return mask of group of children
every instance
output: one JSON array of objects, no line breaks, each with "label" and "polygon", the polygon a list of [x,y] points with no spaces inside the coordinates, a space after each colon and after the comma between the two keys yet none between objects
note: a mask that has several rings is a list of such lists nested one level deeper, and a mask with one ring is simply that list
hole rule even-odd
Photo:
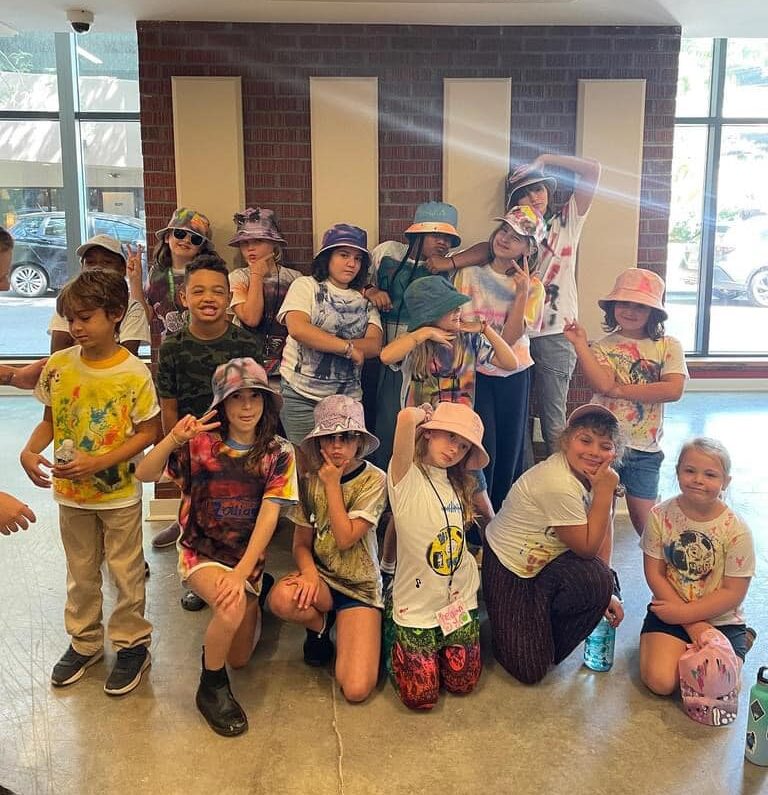
[{"label": "group of children", "polygon": [[[100,565],[105,559],[119,595],[106,631],[118,655],[104,691],[117,696],[136,688],[149,664],[150,624],[145,618],[140,483],[172,478],[182,492],[178,521],[160,534],[177,545],[185,608],[212,608],[203,643],[197,706],[214,731],[229,737],[247,730],[247,716],[230,689],[226,668],[246,666],[261,634],[262,608],[305,628],[304,659],[311,666],[335,661],[335,677],[347,701],[364,701],[377,683],[381,659],[403,704],[425,710],[436,704],[440,689],[468,694],[481,674],[478,565],[468,546],[472,530],[481,530],[483,591],[496,659],[518,680],[534,684],[587,637],[604,615],[616,627],[624,617],[618,578],[611,567],[614,500],[625,489],[632,523],[641,536],[646,577],[653,594],[640,643],[641,677],[655,693],[671,693],[677,685],[677,661],[715,625],[742,659],[753,639],[740,608],[755,567],[751,533],[721,499],[731,474],[727,452],[715,441],[696,439],[684,446],[676,466],[681,494],[657,506],[664,403],[680,399],[687,373],[680,343],[664,334],[663,280],[648,270],[629,269],[600,302],[608,335],[591,347],[575,313],[575,244],[597,184],[600,167],[590,161],[548,156],[510,174],[509,205],[489,241],[449,256],[460,245],[455,208],[438,201],[420,205],[405,244],[385,241],[369,253],[364,229],[341,223],[326,231],[308,277],[285,266],[285,242],[272,211],[250,208],[234,217],[243,266],[230,273],[213,250],[207,218],[182,207],[160,233],[147,284],[141,286],[141,250],[125,255],[107,239],[94,238],[79,249],[83,271],[59,293],[52,351],[35,390],[46,410],[20,457],[34,484],[55,489],[68,572],[66,627],[72,643],[51,673],[54,686],[72,685],[103,653]],[[524,462],[531,368],[547,403],[549,456],[525,472]],[[282,514],[293,524],[294,570],[277,582],[264,571],[267,549]],[[549,376],[568,377],[576,356],[596,395],[565,420],[565,392]],[[148,368],[129,351],[133,343],[144,341],[148,324],[163,337],[155,386]],[[576,189],[560,212],[552,210],[554,180],[542,170],[551,165],[576,172]],[[361,377],[365,360],[381,362],[365,394]],[[74,440],[74,456],[58,457],[64,439]],[[537,358],[534,340],[551,336]],[[386,529],[380,557],[376,529]],[[42,454],[53,440],[54,461]]]}]

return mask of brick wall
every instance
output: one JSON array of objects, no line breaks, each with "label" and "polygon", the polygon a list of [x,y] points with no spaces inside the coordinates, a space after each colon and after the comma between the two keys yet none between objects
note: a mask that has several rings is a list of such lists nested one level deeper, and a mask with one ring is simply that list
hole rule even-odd
[{"label": "brick wall", "polygon": [[[380,83],[380,239],[399,239],[418,202],[441,198],[443,77],[510,77],[512,81],[512,163],[529,161],[543,150],[572,155],[575,147],[577,79],[645,78],[647,85],[638,264],[664,274],[665,264],[675,99],[680,32],[678,27],[503,27],[320,25],[138,22],[141,111],[147,230],[160,229],[176,206],[170,76],[243,76],[246,202],[271,207],[277,211],[290,244],[289,259],[300,266],[310,261],[312,242],[309,76],[376,76]],[[571,399],[577,404],[590,396],[579,374],[575,375]]]}]

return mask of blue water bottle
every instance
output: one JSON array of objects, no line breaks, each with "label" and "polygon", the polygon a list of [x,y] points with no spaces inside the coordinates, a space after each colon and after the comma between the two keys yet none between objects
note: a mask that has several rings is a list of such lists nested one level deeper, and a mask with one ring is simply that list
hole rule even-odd
[{"label": "blue water bottle", "polygon": [[768,671],[768,666],[764,666],[759,669],[756,682],[750,690],[749,699],[749,711],[747,727],[745,755],[746,759],[754,764],[762,766],[768,766],[768,679],[766,675]]},{"label": "blue water bottle", "polygon": [[603,616],[600,622],[590,635],[585,639],[584,654],[584,664],[592,670],[600,672],[610,671],[614,661],[615,640],[616,630]]}]

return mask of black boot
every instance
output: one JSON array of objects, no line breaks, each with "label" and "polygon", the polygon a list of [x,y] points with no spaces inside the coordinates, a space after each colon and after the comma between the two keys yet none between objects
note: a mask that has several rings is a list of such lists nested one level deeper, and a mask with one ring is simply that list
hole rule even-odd
[{"label": "black boot", "polygon": [[208,670],[205,666],[205,659],[203,650],[202,667],[200,682],[196,696],[196,705],[212,729],[217,733],[224,736],[236,736],[248,730],[248,722],[246,714],[234,697],[230,688],[228,677],[225,666],[218,670]]}]

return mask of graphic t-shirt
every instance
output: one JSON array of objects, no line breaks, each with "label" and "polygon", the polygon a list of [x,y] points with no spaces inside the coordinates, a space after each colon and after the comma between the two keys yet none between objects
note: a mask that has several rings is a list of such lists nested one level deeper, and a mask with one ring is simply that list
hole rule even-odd
[{"label": "graphic t-shirt", "polygon": [[164,340],[167,335],[176,333],[185,327],[188,321],[188,312],[181,302],[179,293],[183,286],[185,270],[175,271],[171,268],[162,268],[156,264],[152,264],[149,271],[147,288],[145,292],[147,302],[154,312],[154,316],[150,325],[153,332],[161,335]]},{"label": "graphic t-shirt", "polygon": [[389,471],[387,482],[390,503],[397,530],[397,563],[393,591],[393,620],[401,626],[427,628],[439,626],[436,612],[460,597],[467,609],[476,609],[479,578],[476,562],[466,549],[464,526],[461,505],[444,469],[428,466],[422,471],[414,462],[404,477],[395,485]]},{"label": "graphic t-shirt", "polygon": [[[77,345],[51,354],[35,388],[35,396],[51,409],[54,434],[54,449],[58,448],[64,439],[72,439],[76,449],[93,456],[100,456],[120,446],[135,433],[135,426],[159,414],[159,408],[150,372],[145,364],[122,347],[111,359],[95,362],[83,359],[81,346]],[[133,505],[141,499],[142,489],[131,468],[140,458],[140,454],[131,461],[122,462],[79,480],[53,478],[54,499],[59,503],[70,507],[112,509]]]},{"label": "graphic t-shirt", "polygon": [[373,607],[383,607],[376,529],[387,502],[385,473],[367,461],[356,470],[342,477],[341,486],[344,505],[350,520],[363,519],[371,524],[369,530],[350,548],[342,551],[337,545],[331,527],[325,488],[318,477],[311,475],[302,491],[301,503],[288,512],[288,518],[298,525],[313,528],[313,559],[321,577],[331,588]]},{"label": "graphic t-shirt", "polygon": [[400,365],[403,375],[403,382],[401,394],[401,403],[403,407],[420,405],[426,402],[434,406],[439,402],[463,403],[471,408],[474,407],[476,372],[480,364],[489,362],[494,353],[493,348],[484,336],[479,333],[458,332],[452,346],[434,345],[434,355],[429,363],[429,370],[426,379],[413,374],[414,352],[409,353]]},{"label": "graphic t-shirt", "polygon": [[[655,341],[648,338],[641,340],[630,339],[616,332],[604,337],[591,346],[596,358],[601,365],[611,367],[619,384],[647,384],[661,382],[663,375],[680,374],[689,378],[682,347],[676,338],[667,336]],[[626,437],[628,447],[646,452],[655,452],[660,450],[659,442],[662,436],[664,402],[645,402],[610,397],[596,392],[591,401],[609,408],[616,416]]]},{"label": "graphic t-shirt", "polygon": [[[653,507],[639,545],[649,557],[666,561],[666,578],[683,601],[692,602],[718,590],[722,585],[724,577],[752,577],[755,572],[755,556],[752,534],[749,528],[739,516],[727,507],[715,520],[695,521],[685,515],[679,505],[678,498],[674,497]],[[742,604],[708,621],[715,626],[745,622]]]},{"label": "graphic t-shirt", "polygon": [[[140,302],[135,299],[129,299],[127,310],[120,324],[119,339],[121,343],[138,340],[142,343],[150,344],[150,330],[145,311]],[[69,333],[69,323],[55,311],[49,323],[48,331],[50,335],[53,331]]]},{"label": "graphic t-shirt", "polygon": [[234,358],[251,357],[261,362],[262,352],[261,338],[242,328],[228,324],[226,331],[220,337],[210,340],[198,339],[186,328],[167,337],[160,347],[157,380],[158,395],[162,398],[175,398],[178,402],[178,416],[182,417],[189,413],[199,417],[206,412],[213,398],[211,380],[216,368]]},{"label": "graphic t-shirt", "polygon": [[[264,336],[264,367],[268,376],[277,375],[287,334],[287,328],[277,320],[277,315],[291,283],[302,274],[297,270],[286,267],[277,266],[276,270],[271,272],[262,279],[264,303],[262,319],[255,327],[244,323],[233,313],[232,323]],[[230,309],[246,302],[250,281],[250,273],[247,267],[234,269],[229,275],[230,288],[232,293]]]},{"label": "graphic t-shirt", "polygon": [[[458,291],[471,299],[471,303],[462,307],[462,320],[468,321],[485,319],[494,330],[502,334],[507,318],[515,299],[516,292],[513,277],[497,272],[489,265],[469,267],[458,270],[454,279],[454,285]],[[496,366],[487,361],[478,364],[477,371],[485,375],[502,377],[528,369],[533,363],[530,353],[530,342],[527,331],[537,329],[541,323],[544,297],[544,291],[540,281],[534,277],[530,283],[524,318],[524,333],[512,347],[519,361],[518,370],[508,371]]]},{"label": "graphic t-shirt", "polygon": [[568,550],[568,546],[557,536],[556,527],[587,525],[587,515],[591,502],[591,494],[573,473],[563,453],[556,453],[527,471],[514,483],[501,508],[486,528],[486,540],[503,565],[521,578],[535,577],[546,565]]},{"label": "graphic t-shirt", "polygon": [[574,194],[549,223],[546,246],[541,246],[537,271],[544,286],[546,295],[543,318],[540,331],[530,332],[532,337],[558,333],[562,333],[565,323],[565,319],[578,317],[578,301],[576,281],[576,264],[577,250],[586,215],[579,215]]},{"label": "graphic t-shirt", "polygon": [[[312,325],[341,339],[352,340],[364,337],[369,324],[382,328],[378,312],[357,290],[337,288],[328,280],[318,283],[313,277],[303,276],[294,280],[278,313],[278,321],[284,323],[288,311],[300,311],[309,316]],[[345,394],[359,401],[362,397],[361,378],[362,367],[342,355],[319,351],[303,344],[289,336],[284,346],[280,374],[294,391],[307,398],[318,401],[329,395]]]},{"label": "graphic t-shirt", "polygon": [[[193,550],[200,555],[233,567],[240,561],[247,547],[263,500],[268,499],[285,506],[298,502],[298,489],[293,445],[276,435],[272,450],[262,457],[256,472],[246,469],[248,451],[230,448],[217,433],[201,433],[170,455],[166,472],[179,486],[182,494],[179,512],[179,523],[182,529],[179,545]],[[254,580],[259,577],[263,559],[254,570]]]}]

